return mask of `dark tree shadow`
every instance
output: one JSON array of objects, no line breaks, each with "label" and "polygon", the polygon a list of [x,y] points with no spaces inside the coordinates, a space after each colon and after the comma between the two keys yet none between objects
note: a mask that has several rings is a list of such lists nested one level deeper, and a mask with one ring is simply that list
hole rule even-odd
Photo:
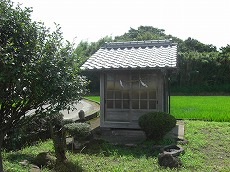
[{"label": "dark tree shadow", "polygon": [[[63,163],[57,163],[50,166],[47,166],[47,168],[51,170],[55,170],[57,172],[77,172],[75,171],[80,172],[84,171],[84,169],[78,163],[69,161],[68,160]],[[7,157],[7,160],[11,163],[17,163],[22,162],[26,160],[28,164],[28,165],[25,165],[25,168],[28,168],[28,166],[34,164],[35,164],[35,158],[34,156],[30,154],[14,153],[13,154],[9,154]]]},{"label": "dark tree shadow", "polygon": [[25,160],[26,160],[30,163],[32,163],[33,162],[35,157],[32,155],[28,154],[16,153],[12,153],[14,154],[9,154],[7,157],[8,161],[13,163],[16,162],[21,162]]},{"label": "dark tree shadow", "polygon": [[91,155],[98,154],[98,155],[103,154],[103,156],[111,156],[115,155],[122,156],[130,156],[130,155],[134,157],[139,158],[144,156],[148,158],[149,157],[157,157],[160,152],[162,147],[166,145],[175,144],[175,140],[161,140],[157,142],[151,141],[144,141],[144,142],[140,144],[127,146],[123,145],[118,145],[104,141],[105,140],[99,140],[93,139],[88,143],[83,146],[82,145],[82,149],[76,150],[74,150],[74,153],[79,153]]}]

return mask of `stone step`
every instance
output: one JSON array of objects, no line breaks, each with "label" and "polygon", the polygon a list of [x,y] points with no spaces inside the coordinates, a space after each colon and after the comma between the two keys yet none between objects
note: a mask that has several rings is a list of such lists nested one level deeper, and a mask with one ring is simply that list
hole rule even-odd
[{"label": "stone step", "polygon": [[122,129],[124,130],[118,129],[120,130],[112,130],[111,133],[112,135],[117,136],[125,136],[129,137],[136,136],[144,136],[145,135],[143,131],[139,130],[130,130]]}]

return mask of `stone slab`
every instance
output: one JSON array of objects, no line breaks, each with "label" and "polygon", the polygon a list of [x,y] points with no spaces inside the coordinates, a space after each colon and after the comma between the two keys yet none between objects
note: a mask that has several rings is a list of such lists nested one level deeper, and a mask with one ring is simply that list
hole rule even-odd
[{"label": "stone slab", "polygon": [[[138,144],[146,140],[146,137],[143,131],[139,130],[123,129],[116,129],[100,128],[99,125],[100,120],[96,121],[96,119],[93,124],[95,130],[94,135],[96,139],[101,139],[109,142],[115,144]],[[176,139],[184,139],[184,121],[178,119],[176,127],[171,130],[165,137],[165,138]],[[95,124],[97,122],[98,122],[98,126],[96,129]]]}]

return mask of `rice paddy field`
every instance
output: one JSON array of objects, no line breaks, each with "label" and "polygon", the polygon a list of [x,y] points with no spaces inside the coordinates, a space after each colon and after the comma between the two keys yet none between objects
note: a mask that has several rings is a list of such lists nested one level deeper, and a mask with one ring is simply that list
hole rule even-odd
[{"label": "rice paddy field", "polygon": [[[170,113],[179,119],[199,119],[211,121],[217,121],[222,122],[220,121],[230,122],[230,96],[171,96],[171,106]],[[100,102],[100,97],[98,96],[87,96],[86,98],[99,102]]]},{"label": "rice paddy field", "polygon": [[177,118],[188,119],[201,119],[211,121],[220,121],[230,122],[230,96],[172,96],[171,99],[171,112],[169,112]]}]

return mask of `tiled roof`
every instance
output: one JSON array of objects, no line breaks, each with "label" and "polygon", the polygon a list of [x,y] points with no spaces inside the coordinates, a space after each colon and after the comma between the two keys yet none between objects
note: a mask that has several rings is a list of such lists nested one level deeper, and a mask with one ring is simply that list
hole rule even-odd
[{"label": "tiled roof", "polygon": [[167,67],[171,68],[175,68],[176,66],[177,48],[177,44],[173,43],[169,40],[152,40],[150,41],[143,41],[121,42],[115,42],[107,43],[104,45],[94,54],[82,65],[81,69],[86,70],[98,70],[121,69],[127,69],[144,68],[142,69],[149,68],[151,69],[156,68],[163,68]]}]

